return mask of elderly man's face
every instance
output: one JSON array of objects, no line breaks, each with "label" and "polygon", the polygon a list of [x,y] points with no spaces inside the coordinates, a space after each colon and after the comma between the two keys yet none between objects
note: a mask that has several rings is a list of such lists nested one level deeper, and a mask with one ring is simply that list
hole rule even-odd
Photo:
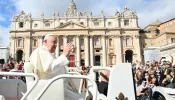
[{"label": "elderly man's face", "polygon": [[56,36],[50,36],[47,38],[48,39],[44,41],[45,45],[50,53],[54,53],[57,46],[57,40]]}]

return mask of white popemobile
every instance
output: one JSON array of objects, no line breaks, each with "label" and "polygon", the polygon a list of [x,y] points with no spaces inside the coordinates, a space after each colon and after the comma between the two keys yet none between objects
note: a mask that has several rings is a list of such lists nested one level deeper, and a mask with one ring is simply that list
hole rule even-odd
[{"label": "white popemobile", "polygon": [[[5,79],[0,79],[0,100],[66,100],[64,92],[64,84],[63,79],[66,78],[71,78],[75,86],[74,86],[78,91],[78,93],[82,95],[83,99],[80,100],[89,100],[89,98],[93,97],[93,100],[136,100],[135,87],[133,79],[133,75],[131,65],[130,63],[119,64],[111,68],[112,67],[105,67],[95,66],[91,67],[91,68],[88,75],[87,76],[83,75],[80,75],[81,70],[77,68],[71,68],[67,67],[67,69],[69,73],[68,74],[60,75],[57,76],[52,79],[48,80],[39,80],[38,76],[32,72],[30,61],[24,64],[24,73],[18,72],[0,72],[0,75],[9,76],[26,76],[26,84],[22,81],[21,80]],[[102,70],[102,69],[106,70],[110,70],[109,82],[108,89],[108,94],[107,98],[105,95],[99,93],[97,89],[97,86],[95,82],[96,80],[96,76],[95,71]],[[153,90],[153,96],[155,100],[174,100],[175,98],[175,89],[171,89],[160,87],[154,87]],[[88,82],[88,87],[86,93],[81,92],[82,88],[82,80],[87,78]],[[70,97],[72,96],[73,97],[75,95],[70,95]],[[123,72],[127,72],[128,73],[123,73]]]}]

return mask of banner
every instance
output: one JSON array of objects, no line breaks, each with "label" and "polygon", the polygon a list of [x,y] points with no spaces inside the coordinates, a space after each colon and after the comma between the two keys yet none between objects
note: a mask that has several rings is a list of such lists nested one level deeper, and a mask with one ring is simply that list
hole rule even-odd
[{"label": "banner", "polygon": [[161,54],[159,49],[155,48],[145,48],[144,51],[144,56],[145,62],[149,61],[153,61],[154,60],[159,61],[161,57]]}]

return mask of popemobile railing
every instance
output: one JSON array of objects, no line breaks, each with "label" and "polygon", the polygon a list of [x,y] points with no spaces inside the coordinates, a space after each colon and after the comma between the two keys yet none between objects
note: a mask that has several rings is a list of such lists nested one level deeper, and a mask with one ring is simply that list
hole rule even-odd
[{"label": "popemobile railing", "polygon": [[23,73],[9,72],[0,72],[0,75],[7,76],[21,76],[34,77],[35,79],[33,84],[31,88],[28,90],[27,91],[23,96],[21,99],[21,100],[25,100],[27,97],[35,87],[37,84],[39,80],[38,76],[36,74],[32,73]]},{"label": "popemobile railing", "polygon": [[94,89],[93,94],[92,92],[93,98],[93,100],[97,100],[97,86],[95,82],[96,81],[91,80],[91,78],[87,76],[83,75],[69,75],[65,74],[63,75],[59,75],[51,79],[48,83],[42,90],[36,98],[35,100],[39,100],[49,87],[52,83],[60,79],[66,78],[81,79],[85,79],[89,80],[92,84],[92,86]]}]

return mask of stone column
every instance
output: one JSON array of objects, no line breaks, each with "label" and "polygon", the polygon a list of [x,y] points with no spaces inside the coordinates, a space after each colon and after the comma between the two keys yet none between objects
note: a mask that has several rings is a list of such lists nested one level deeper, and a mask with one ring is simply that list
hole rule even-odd
[{"label": "stone column", "polygon": [[103,60],[103,67],[106,67],[107,65],[107,60],[106,51],[107,53],[106,44],[106,39],[104,34],[102,37],[102,52],[103,58],[102,56]]},{"label": "stone column", "polygon": [[57,36],[57,42],[56,53],[56,57],[59,57],[60,53],[59,55],[60,52],[60,48],[59,41],[59,36]]},{"label": "stone column", "polygon": [[27,36],[25,37],[26,41],[25,39],[26,44],[25,42],[26,45],[24,46],[25,48],[25,61],[29,61],[29,58],[32,52],[32,37],[31,36]]},{"label": "stone column", "polygon": [[13,57],[11,58],[15,58],[15,47],[16,49],[15,42],[15,37],[11,37],[11,42],[10,51],[10,55]]},{"label": "stone column", "polygon": [[85,37],[84,35],[85,47],[85,66],[89,66],[89,39],[87,35]]},{"label": "stone column", "polygon": [[65,35],[66,36],[62,36],[64,37],[63,40],[63,45],[64,47],[67,43],[67,36]]},{"label": "stone column", "polygon": [[77,66],[81,66],[81,65],[80,62],[81,64],[80,59],[80,36],[78,34],[76,37],[76,64]]},{"label": "stone column", "polygon": [[93,40],[94,40],[92,35],[91,37],[90,35],[90,66],[94,66],[94,44]]},{"label": "stone column", "polygon": [[122,49],[123,51],[122,47],[123,49],[122,44],[122,39],[120,38],[123,38],[119,35],[115,35],[115,42],[116,40],[115,44],[116,42],[115,46],[116,58],[116,63],[122,63],[123,61],[123,55],[122,57],[123,54]]},{"label": "stone column", "polygon": [[137,55],[137,60],[142,62],[141,52],[140,41],[140,36],[138,35],[136,35],[134,36],[135,40],[134,38],[135,41],[134,45],[136,49]]}]

